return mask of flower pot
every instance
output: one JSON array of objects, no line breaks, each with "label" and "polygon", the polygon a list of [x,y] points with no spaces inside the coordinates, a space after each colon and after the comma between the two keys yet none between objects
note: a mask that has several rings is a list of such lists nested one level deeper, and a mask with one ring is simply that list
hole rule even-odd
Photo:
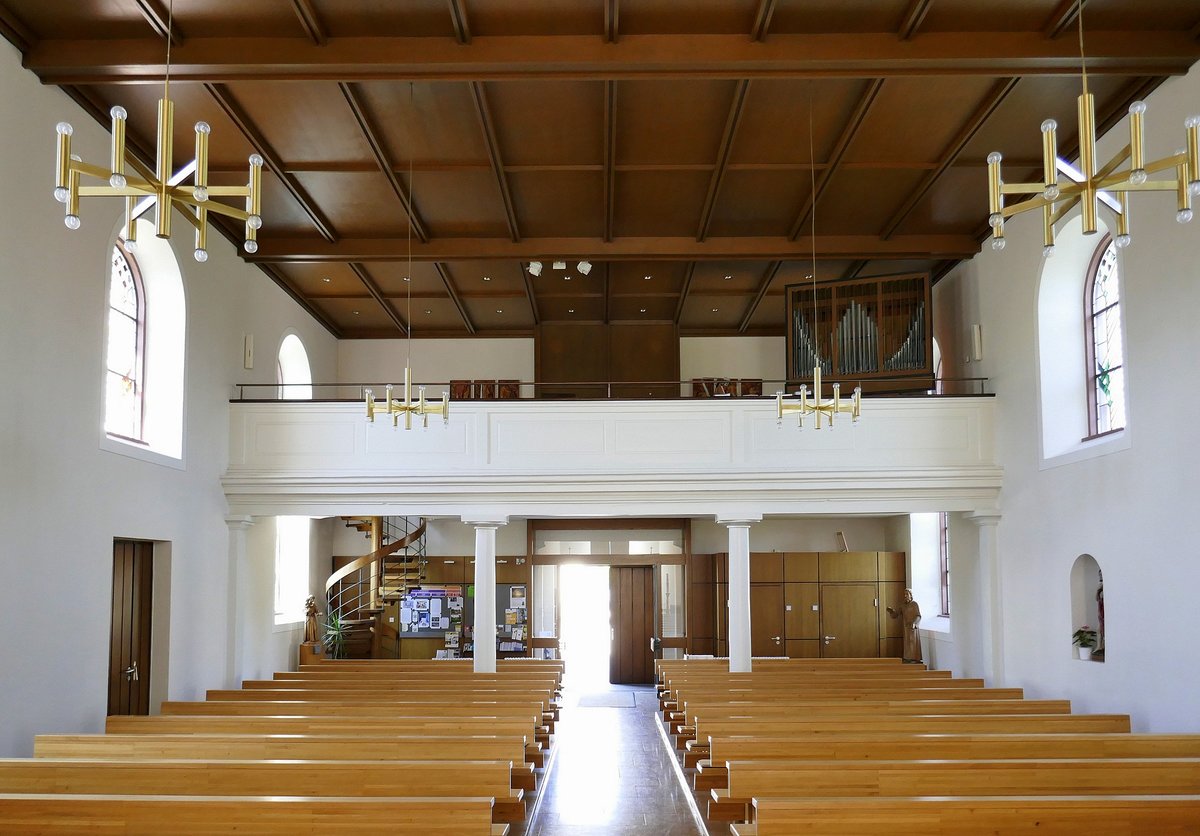
[{"label": "flower pot", "polygon": [[1077,650],[1079,659],[1085,661],[1090,661],[1092,653],[1092,648],[1088,647],[1078,647]]}]

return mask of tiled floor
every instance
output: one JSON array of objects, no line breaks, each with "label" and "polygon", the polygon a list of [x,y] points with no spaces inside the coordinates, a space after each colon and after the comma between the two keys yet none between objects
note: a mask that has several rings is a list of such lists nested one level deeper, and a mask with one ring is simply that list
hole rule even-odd
[{"label": "tiled floor", "polygon": [[582,694],[566,691],[560,721],[557,726],[551,763],[531,809],[526,833],[530,836],[700,836],[706,832],[696,812],[690,791],[684,789],[673,753],[668,749],[656,717],[657,701],[652,686],[606,686],[607,691]]}]

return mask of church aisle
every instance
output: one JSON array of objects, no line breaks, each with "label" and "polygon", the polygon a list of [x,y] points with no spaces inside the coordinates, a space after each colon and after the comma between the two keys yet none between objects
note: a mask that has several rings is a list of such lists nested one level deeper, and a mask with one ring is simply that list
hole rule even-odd
[{"label": "church aisle", "polygon": [[562,718],[556,729],[552,762],[531,814],[526,836],[701,836],[705,833],[689,794],[679,782],[677,762],[667,748],[656,720],[657,701],[652,686],[603,686],[607,691],[565,692]]}]

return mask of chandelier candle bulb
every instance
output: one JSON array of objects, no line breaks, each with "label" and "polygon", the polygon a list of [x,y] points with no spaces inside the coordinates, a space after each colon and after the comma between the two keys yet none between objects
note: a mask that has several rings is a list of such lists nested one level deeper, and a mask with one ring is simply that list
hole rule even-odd
[{"label": "chandelier candle bulb", "polygon": [[1131,242],[1131,236],[1129,230],[1129,201],[1127,192],[1120,192],[1118,195],[1121,210],[1117,218],[1117,234],[1114,241],[1118,248],[1126,248]]},{"label": "chandelier candle bulb", "polygon": [[200,121],[195,124],[195,149],[196,171],[194,177],[193,197],[197,202],[202,203],[208,201],[208,167],[210,126],[206,122]]},{"label": "chandelier candle bulb", "polygon": [[69,196],[69,179],[71,168],[71,158],[70,151],[73,128],[68,122],[61,122],[56,125],[57,143],[57,160],[54,196],[57,201],[65,204]]},{"label": "chandelier candle bulb", "polygon": [[1043,140],[1044,194],[1047,200],[1054,201],[1061,193],[1058,185],[1056,123],[1054,119],[1046,119],[1041,126]]},{"label": "chandelier candle bulb", "polygon": [[111,170],[109,181],[110,186],[115,189],[124,189],[127,185],[125,174],[126,123],[127,113],[125,109],[119,106],[115,106],[109,111],[112,119]]},{"label": "chandelier candle bulb", "polygon": [[1200,194],[1200,116],[1190,116],[1185,120],[1187,160],[1187,176],[1189,192],[1193,195]]},{"label": "chandelier candle bulb", "polygon": [[1140,185],[1146,181],[1144,135],[1144,115],[1146,108],[1145,102],[1137,101],[1130,105],[1129,110],[1130,149],[1131,169],[1130,182],[1135,185]]}]

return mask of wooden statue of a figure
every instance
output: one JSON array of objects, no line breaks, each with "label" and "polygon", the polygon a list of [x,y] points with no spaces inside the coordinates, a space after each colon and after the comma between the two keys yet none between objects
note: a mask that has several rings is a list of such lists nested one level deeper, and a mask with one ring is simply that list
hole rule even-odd
[{"label": "wooden statue of a figure", "polygon": [[899,610],[888,606],[887,613],[894,618],[901,617],[903,626],[903,640],[902,657],[904,663],[919,663],[923,661],[921,645],[918,627],[921,620],[920,606],[914,601],[912,589],[905,589],[903,595],[904,601]]},{"label": "wooden statue of a figure", "polygon": [[303,641],[307,643],[318,643],[322,640],[319,635],[317,619],[318,613],[316,602],[314,596],[309,596],[306,600],[305,606],[306,612],[305,628]]}]

